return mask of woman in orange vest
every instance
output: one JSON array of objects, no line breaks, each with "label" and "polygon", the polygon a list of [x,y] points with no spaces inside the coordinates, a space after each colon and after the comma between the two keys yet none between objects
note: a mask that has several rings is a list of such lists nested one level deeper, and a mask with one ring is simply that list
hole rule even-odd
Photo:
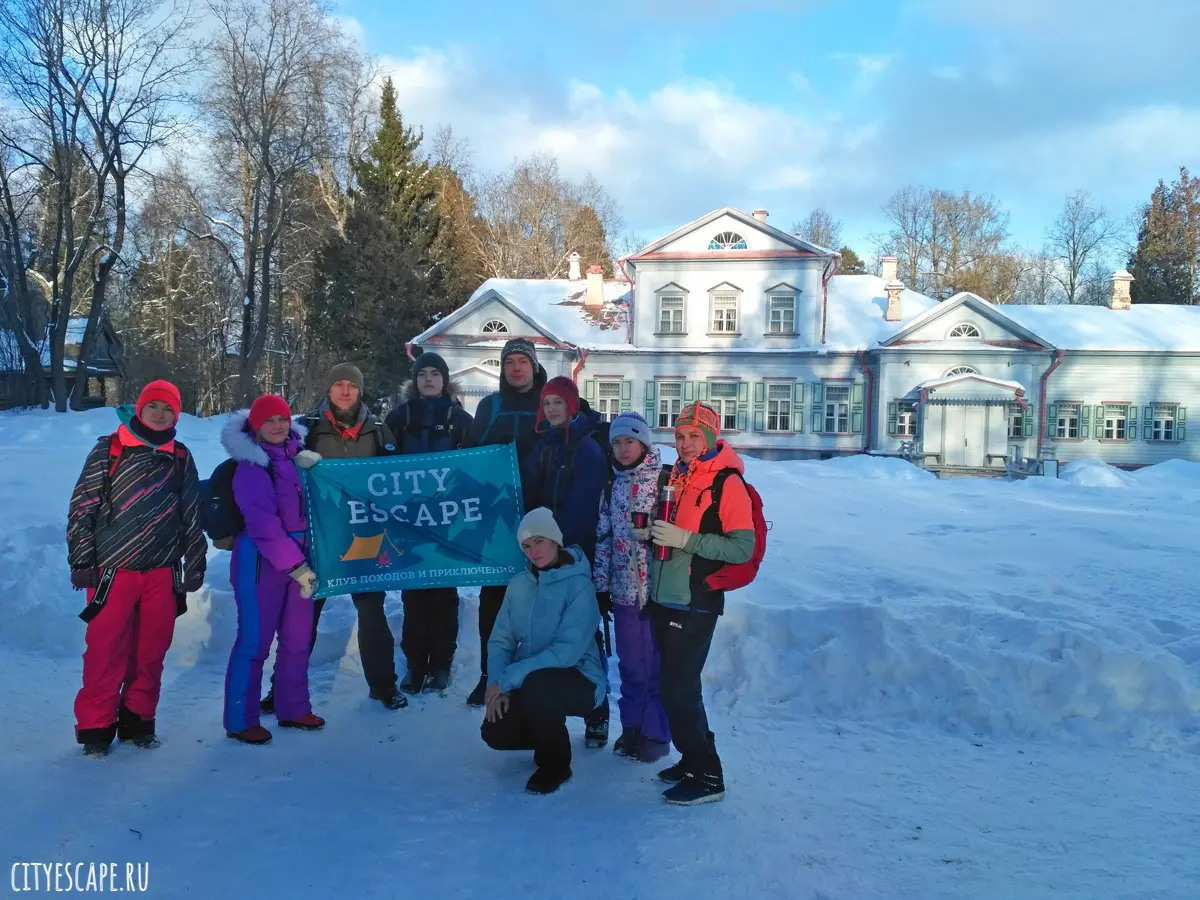
[{"label": "woman in orange vest", "polygon": [[[720,436],[720,417],[714,409],[699,403],[683,408],[674,426],[678,459],[671,470],[667,488],[674,488],[674,511],[670,520],[656,519],[650,530],[655,549],[652,553],[650,612],[661,656],[661,697],[674,743],[683,758],[657,775],[661,781],[673,785],[662,794],[667,802],[685,806],[721,800],[724,795],[723,771],[703,705],[701,677],[711,644],[718,616],[724,612],[724,592],[709,589],[705,580],[723,565],[745,563],[752,558],[755,537],[751,501],[742,477],[743,461]],[[657,548],[670,548],[665,561]]]}]

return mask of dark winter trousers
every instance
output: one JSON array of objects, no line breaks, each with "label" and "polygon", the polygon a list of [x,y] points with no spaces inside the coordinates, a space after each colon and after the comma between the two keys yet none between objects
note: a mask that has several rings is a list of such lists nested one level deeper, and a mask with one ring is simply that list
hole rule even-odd
[{"label": "dark winter trousers", "polygon": [[[397,682],[395,663],[395,642],[386,617],[384,592],[370,592],[351,595],[358,617],[358,641],[360,660],[369,689],[374,694],[386,694],[394,692]],[[315,602],[311,645],[315,645],[319,618],[326,600],[320,599]]]},{"label": "dark winter trousers", "polygon": [[450,669],[457,644],[459,599],[457,588],[428,588],[402,591],[404,611],[401,645],[409,670],[423,674]]},{"label": "dark winter trousers", "polygon": [[[172,641],[177,610],[171,569],[163,568],[142,572],[121,569],[116,572],[105,606],[87,625],[83,658],[83,684],[75,699],[76,735],[79,743],[108,743],[115,737],[119,708],[123,707],[144,720],[154,720],[159,699],[165,656]],[[89,590],[86,597],[91,600],[95,590]]]},{"label": "dark winter trousers", "polygon": [[486,676],[487,672],[487,644],[492,630],[505,596],[506,586],[485,586],[480,588],[479,611],[478,621],[481,651],[481,675]]},{"label": "dark winter trousers", "polygon": [[499,721],[482,723],[481,734],[487,745],[496,750],[534,750],[535,765],[557,772],[569,768],[571,761],[571,746],[565,719],[570,716],[584,716],[595,707],[595,685],[577,669],[547,668],[535,670],[526,677],[521,687],[511,691],[508,711]]},{"label": "dark winter trousers", "polygon": [[715,614],[674,609],[651,603],[650,613],[661,656],[661,695],[675,746],[682,753],[684,766],[691,772],[720,774],[720,766],[703,703],[701,676],[711,645],[717,619]]},{"label": "dark winter trousers", "polygon": [[637,728],[642,735],[653,740],[669,743],[671,739],[667,715],[662,702],[660,684],[660,657],[652,623],[642,617],[640,607],[617,604],[613,606],[614,637],[620,680],[619,708],[622,728]]}]

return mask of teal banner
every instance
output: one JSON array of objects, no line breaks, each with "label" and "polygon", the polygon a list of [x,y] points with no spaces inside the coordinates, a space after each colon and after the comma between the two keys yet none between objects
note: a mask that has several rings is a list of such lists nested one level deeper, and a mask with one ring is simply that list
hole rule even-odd
[{"label": "teal banner", "polygon": [[515,534],[523,512],[515,445],[507,444],[465,450],[354,460],[324,460],[303,472],[313,569],[320,580],[315,596],[415,588],[506,584],[526,563]]}]

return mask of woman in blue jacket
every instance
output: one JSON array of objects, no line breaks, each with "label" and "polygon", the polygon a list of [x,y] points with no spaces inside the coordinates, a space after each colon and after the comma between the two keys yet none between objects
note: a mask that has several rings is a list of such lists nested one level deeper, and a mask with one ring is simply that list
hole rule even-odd
[{"label": "woman in blue jacket", "polygon": [[529,793],[550,794],[571,778],[571,746],[565,718],[589,714],[605,697],[606,682],[595,637],[600,617],[589,564],[579,547],[562,548],[563,534],[548,508],[535,508],[519,524],[518,538],[531,567],[512,578],[488,643],[488,665],[485,720],[480,730],[484,741],[495,750],[533,750],[537,769],[525,786]]},{"label": "woman in blue jacket", "polygon": [[[414,360],[411,381],[401,389],[402,403],[387,417],[386,424],[398,443],[400,454],[432,453],[460,449],[474,420],[463,409],[450,382],[448,366],[441,356],[427,351]],[[450,587],[402,590],[404,614],[401,644],[407,663],[407,673],[399,685],[402,690],[413,695],[424,691],[442,693],[449,685],[451,666],[457,643],[459,600],[457,588]]]}]

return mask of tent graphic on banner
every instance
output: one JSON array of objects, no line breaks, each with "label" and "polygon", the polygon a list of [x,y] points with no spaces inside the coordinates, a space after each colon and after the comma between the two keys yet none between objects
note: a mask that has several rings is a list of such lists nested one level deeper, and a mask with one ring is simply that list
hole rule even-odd
[{"label": "tent graphic on banner", "polygon": [[[344,562],[356,562],[374,559],[382,566],[390,566],[395,559],[404,556],[405,551],[397,547],[386,532],[372,536],[353,536],[350,546],[339,559]],[[394,556],[388,556],[389,547]]]}]

